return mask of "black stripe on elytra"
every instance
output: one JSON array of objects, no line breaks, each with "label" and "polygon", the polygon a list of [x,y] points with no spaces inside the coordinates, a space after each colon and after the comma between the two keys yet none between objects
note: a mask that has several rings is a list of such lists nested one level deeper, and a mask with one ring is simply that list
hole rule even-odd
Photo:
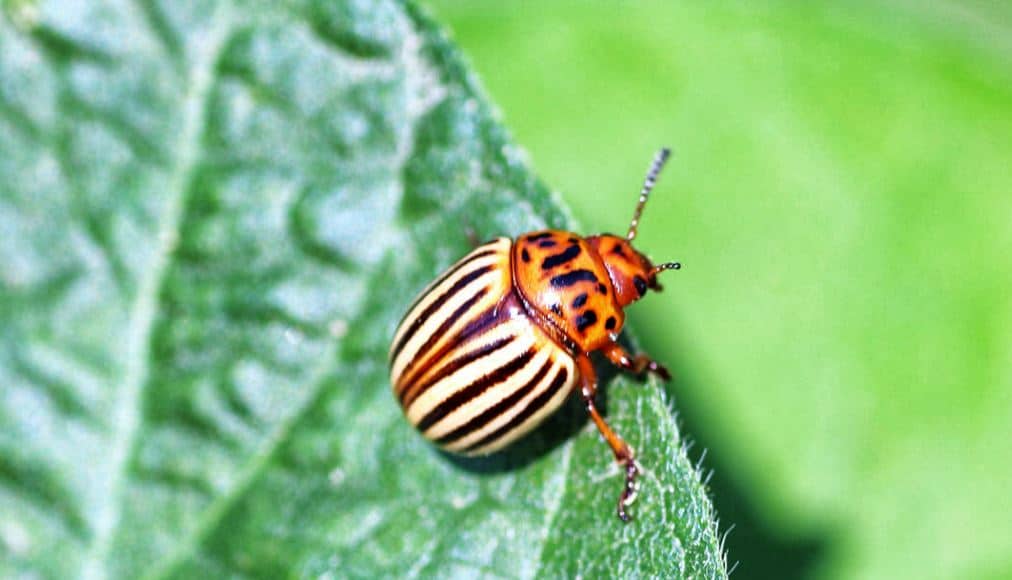
[{"label": "black stripe on elytra", "polygon": [[435,424],[463,405],[477,397],[493,386],[504,381],[528,364],[535,354],[535,350],[531,348],[492,372],[481,377],[462,389],[455,392],[440,403],[420,420],[416,427],[423,433]]},{"label": "black stripe on elytra", "polygon": [[562,252],[557,254],[552,255],[544,259],[541,266],[542,270],[550,270],[566,263],[576,258],[581,252],[580,245],[572,245]]},{"label": "black stripe on elytra", "polygon": [[[483,312],[469,320],[466,326],[453,337],[443,343],[436,352],[431,352],[441,335],[433,334],[405,367],[399,379],[398,384],[411,385],[422,375],[430,369],[432,364],[436,364],[444,359],[448,354],[461,348],[468,340],[481,334],[503,318],[498,310],[498,305],[494,304]],[[425,362],[416,368],[417,364]]]},{"label": "black stripe on elytra", "polygon": [[536,234],[528,235],[525,240],[532,242],[552,237],[553,234],[550,232],[544,232]]},{"label": "black stripe on elytra", "polygon": [[583,332],[589,327],[597,322],[598,318],[594,310],[587,310],[578,316],[575,321],[576,326],[578,331]]},{"label": "black stripe on elytra", "polygon": [[527,249],[523,248],[521,251],[521,256],[522,260],[526,263],[529,263],[531,259],[530,255]]},{"label": "black stripe on elytra", "polygon": [[409,397],[407,388],[400,392],[400,400],[405,407],[410,405],[420,396],[435,384],[466,366],[490,354],[503,348],[514,340],[516,336],[512,334],[475,349],[454,359],[441,367],[428,379],[412,388]]},{"label": "black stripe on elytra", "polygon": [[464,451],[470,452],[485,446],[501,438],[520,426],[532,415],[544,406],[557,392],[565,383],[568,377],[568,370],[563,366],[556,375],[551,384],[522,410],[508,422],[493,432],[467,447]]},{"label": "black stripe on elytra", "polygon": [[544,248],[549,248],[554,247],[558,244],[555,240],[551,239],[547,239],[539,242],[537,247]]},{"label": "black stripe on elytra", "polygon": [[508,411],[530,393],[544,379],[554,362],[550,357],[531,379],[523,386],[515,390],[507,397],[451,432],[436,440],[438,444],[445,445],[463,438],[480,429]]},{"label": "black stripe on elytra", "polygon": [[585,269],[579,269],[555,276],[549,281],[553,287],[569,287],[581,281],[586,281],[597,282],[597,277],[592,271]]},{"label": "black stripe on elytra", "polygon": [[461,278],[443,294],[434,300],[420,313],[412,320],[411,324],[392,351],[391,362],[397,358],[403,348],[431,316],[458,292],[483,275],[493,270],[496,265],[490,264],[473,270]]},{"label": "black stripe on elytra", "polygon": [[[432,364],[442,360],[448,352],[464,339],[460,338],[476,321],[472,320],[458,335],[443,345],[438,352],[431,353],[437,343],[461,317],[483,297],[488,293],[490,288],[486,287],[463,304],[453,313],[431,334],[427,338],[424,344],[417,350],[412,358],[405,366],[399,378],[398,384],[409,385],[413,384],[418,375],[428,370]],[[488,319],[480,318],[477,322],[487,324],[497,319],[486,311],[481,316],[488,316]]]},{"label": "black stripe on elytra", "polygon": [[582,308],[586,303],[588,299],[588,293],[582,293],[573,300],[572,305],[573,308],[576,309]]},{"label": "black stripe on elytra", "polygon": [[607,287],[603,282],[599,282],[597,286],[597,290],[600,294],[605,295],[607,295]]},{"label": "black stripe on elytra", "polygon": [[[433,290],[461,269],[476,260],[493,255],[497,253],[497,249],[488,249],[479,252],[469,257],[462,259],[457,263],[449,268],[434,281],[427,286],[428,290]],[[405,312],[410,313],[428,294],[428,292],[422,292],[412,302]]]}]

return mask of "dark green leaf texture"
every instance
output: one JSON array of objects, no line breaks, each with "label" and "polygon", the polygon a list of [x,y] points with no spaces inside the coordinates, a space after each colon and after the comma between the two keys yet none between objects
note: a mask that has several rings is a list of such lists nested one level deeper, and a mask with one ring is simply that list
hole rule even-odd
[{"label": "dark green leaf texture", "polygon": [[467,230],[486,236],[573,225],[507,140],[454,49],[415,7],[397,2],[292,2],[253,4],[103,0],[91,2],[5,2],[0,26],[0,576],[61,577],[495,576],[500,577],[646,576],[725,577],[715,521],[698,472],[688,461],[668,404],[655,386],[619,378],[609,384],[609,416],[640,452],[646,474],[634,524],[622,525],[612,514],[620,479],[605,447],[574,406],[507,454],[467,462],[440,454],[413,432],[390,395],[386,367],[387,341],[413,293],[468,248]]}]

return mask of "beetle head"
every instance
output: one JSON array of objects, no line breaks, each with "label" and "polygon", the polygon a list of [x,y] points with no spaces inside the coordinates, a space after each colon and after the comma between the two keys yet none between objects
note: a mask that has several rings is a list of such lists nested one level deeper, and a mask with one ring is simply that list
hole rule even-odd
[{"label": "beetle head", "polygon": [[657,274],[664,270],[680,268],[680,264],[673,262],[654,266],[648,258],[634,248],[628,240],[611,234],[602,234],[587,238],[588,244],[595,249],[606,267],[616,295],[617,302],[623,307],[641,298],[649,290],[660,291],[662,287],[657,280]]}]

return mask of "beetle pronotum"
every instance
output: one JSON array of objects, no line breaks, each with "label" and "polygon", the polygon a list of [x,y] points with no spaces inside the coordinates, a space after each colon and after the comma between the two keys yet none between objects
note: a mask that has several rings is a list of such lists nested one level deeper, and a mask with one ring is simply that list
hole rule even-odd
[{"label": "beetle pronotum", "polygon": [[428,438],[450,452],[477,456],[497,451],[536,427],[577,388],[588,412],[625,471],[625,483],[618,504],[618,515],[624,522],[630,518],[626,507],[635,499],[638,468],[632,448],[614,432],[596,408],[597,376],[588,354],[599,350],[616,366],[639,375],[648,371],[668,380],[667,369],[643,354],[631,356],[616,342],[624,322],[624,307],[644,296],[649,289],[661,290],[656,278],[660,272],[681,267],[676,261],[656,265],[632,247],[645,203],[670,152],[664,148],[655,156],[645,180],[626,238],[605,234],[586,237],[566,231],[548,230],[523,234],[514,241],[502,236],[476,248],[423,290],[397,328],[389,353],[391,378],[395,393],[409,421]]}]

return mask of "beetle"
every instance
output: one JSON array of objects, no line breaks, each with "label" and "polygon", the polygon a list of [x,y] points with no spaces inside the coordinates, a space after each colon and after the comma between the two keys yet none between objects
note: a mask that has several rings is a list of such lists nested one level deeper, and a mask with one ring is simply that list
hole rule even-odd
[{"label": "beetle", "polygon": [[392,388],[408,420],[427,438],[451,453],[482,456],[501,449],[539,425],[577,388],[588,413],[626,474],[618,505],[618,518],[629,521],[628,507],[636,499],[638,467],[633,450],[608,424],[595,406],[598,378],[588,353],[598,351],[620,368],[638,375],[649,372],[667,381],[670,377],[665,367],[643,354],[632,356],[616,341],[625,320],[624,308],[643,297],[648,290],[661,291],[656,277],[662,271],[681,268],[677,261],[655,265],[632,246],[645,203],[671,151],[665,147],[658,152],[648,170],[627,236],[601,234],[587,237],[555,229],[526,233],[513,240],[502,236],[475,248],[425,288],[409,308],[394,334],[389,355]]}]

